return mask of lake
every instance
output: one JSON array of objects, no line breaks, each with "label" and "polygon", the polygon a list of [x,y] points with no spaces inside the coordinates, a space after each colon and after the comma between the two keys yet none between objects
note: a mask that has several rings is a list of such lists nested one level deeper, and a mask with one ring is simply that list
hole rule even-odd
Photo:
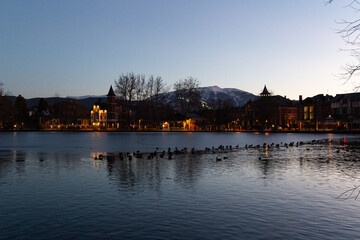
[{"label": "lake", "polygon": [[[0,239],[295,239],[360,239],[358,228],[360,220],[358,188],[341,195],[360,184],[358,173],[360,169],[358,135],[331,134],[231,133],[169,133],[55,132],[9,132],[0,134]],[[170,148],[188,149],[182,153],[162,157],[158,154],[150,159],[148,153],[166,151]],[[142,158],[135,158],[132,153],[138,150],[145,153]],[[259,145],[259,147],[245,148],[245,145]],[[94,156],[104,155],[100,160],[95,160]],[[294,141],[294,146],[284,145]],[[224,149],[216,149],[223,144]],[[125,155],[130,152],[131,159]],[[300,141],[305,143],[296,145]]]}]

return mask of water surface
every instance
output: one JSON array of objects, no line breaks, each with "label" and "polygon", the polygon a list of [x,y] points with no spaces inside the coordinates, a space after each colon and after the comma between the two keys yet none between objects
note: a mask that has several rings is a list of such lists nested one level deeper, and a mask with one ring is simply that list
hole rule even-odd
[{"label": "water surface", "polygon": [[[358,173],[360,169],[358,145],[347,144],[355,136],[337,135],[282,134],[182,133],[28,133],[0,133],[0,238],[7,239],[120,239],[262,239],[266,238],[297,239],[355,239],[360,237],[358,230],[360,215],[358,210],[360,202],[352,198],[345,200],[336,198],[359,183]],[[145,157],[120,160],[118,153],[139,149],[143,151],[153,151],[157,146],[162,149],[193,146],[197,149],[221,145],[238,145],[242,148],[225,151],[221,151],[174,155],[172,159],[156,157],[149,160]],[[291,147],[244,148],[245,144],[254,144],[305,141],[324,138],[333,140]],[[112,154],[114,158],[95,160],[92,156],[99,153]]]}]

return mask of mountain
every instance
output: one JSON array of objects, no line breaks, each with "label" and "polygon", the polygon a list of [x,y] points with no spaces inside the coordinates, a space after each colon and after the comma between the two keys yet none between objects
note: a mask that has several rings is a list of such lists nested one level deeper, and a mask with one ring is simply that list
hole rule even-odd
[{"label": "mountain", "polygon": [[88,99],[91,98],[102,99],[108,97],[105,95],[86,95],[84,96],[68,96],[67,98],[78,100]]},{"label": "mountain", "polygon": [[[71,100],[75,100],[81,104],[83,106],[89,109],[91,109],[93,105],[97,102],[106,103],[107,100],[106,96],[86,96],[82,97],[66,97],[68,98],[52,97],[44,98],[50,106],[54,104]],[[39,102],[41,98],[31,98],[26,100],[28,108],[30,108],[36,106]],[[16,97],[10,97],[10,98],[14,103],[16,99]]]},{"label": "mountain", "polygon": [[[202,102],[209,105],[210,101],[214,100],[231,101],[235,107],[239,107],[243,106],[249,99],[253,100],[257,97],[254,94],[234,88],[221,88],[217,86],[210,86],[208,87],[202,87],[198,88],[202,96]],[[61,98],[55,97],[43,98],[51,105],[60,102],[68,101],[72,99],[77,101],[85,107],[91,109],[93,105],[97,102],[106,103],[106,95],[97,96],[91,95],[74,97]],[[164,93],[159,96],[168,104],[175,105],[176,101],[176,96],[174,91],[170,92]],[[37,105],[40,99],[41,98],[29,98],[31,99],[26,99],[27,105],[30,108]],[[8,98],[15,102],[16,97],[12,96]]]},{"label": "mountain", "polygon": [[198,89],[201,93],[202,97],[202,101],[209,103],[212,98],[216,100],[220,100],[225,101],[230,100],[233,104],[234,106],[239,107],[243,106],[246,102],[250,100],[254,100],[257,96],[253,94],[239,89],[233,88],[221,88],[217,86],[212,86],[208,87],[203,87]]},{"label": "mountain", "polygon": [[[207,87],[202,87],[198,88],[201,94],[203,103],[206,103],[208,106],[210,102],[214,100],[231,101],[235,107],[239,107],[244,106],[246,102],[250,100],[254,100],[257,96],[251,93],[241,90],[234,88],[221,88],[217,86],[211,86]],[[176,101],[175,91],[171,91],[173,92],[164,93],[160,96],[166,103],[174,105]]]}]

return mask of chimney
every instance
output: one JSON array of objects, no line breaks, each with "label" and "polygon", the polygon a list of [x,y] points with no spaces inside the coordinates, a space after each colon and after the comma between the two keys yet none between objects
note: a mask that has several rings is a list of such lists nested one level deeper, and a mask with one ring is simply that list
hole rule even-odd
[{"label": "chimney", "polygon": [[299,103],[302,104],[302,95],[299,95]]}]

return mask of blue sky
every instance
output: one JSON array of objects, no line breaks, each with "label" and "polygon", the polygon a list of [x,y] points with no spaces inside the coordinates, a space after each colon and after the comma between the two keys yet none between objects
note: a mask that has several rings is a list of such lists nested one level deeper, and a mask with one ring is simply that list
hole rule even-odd
[{"label": "blue sky", "polygon": [[5,90],[15,95],[21,94],[27,98],[53,96],[57,93],[61,96],[101,95],[107,93],[109,87],[121,73],[132,72],[148,75],[152,74],[162,76],[169,87],[176,81],[189,76],[197,77],[202,86],[210,86],[231,87],[258,94],[265,84],[276,94],[283,95],[295,99],[301,94],[305,97],[312,96],[319,93],[330,94],[349,92],[353,91],[354,83],[350,82],[344,85],[342,80],[338,78],[342,65],[353,61],[347,52],[338,50],[346,46],[335,30],[341,28],[335,21],[345,18],[350,19],[356,17],[351,9],[343,7],[347,1],[338,1],[325,7],[325,0],[236,0],[232,1],[200,0],[168,1],[164,0],[122,1],[65,1],[41,0],[31,1],[1,0],[0,5],[0,82],[4,83]]}]

